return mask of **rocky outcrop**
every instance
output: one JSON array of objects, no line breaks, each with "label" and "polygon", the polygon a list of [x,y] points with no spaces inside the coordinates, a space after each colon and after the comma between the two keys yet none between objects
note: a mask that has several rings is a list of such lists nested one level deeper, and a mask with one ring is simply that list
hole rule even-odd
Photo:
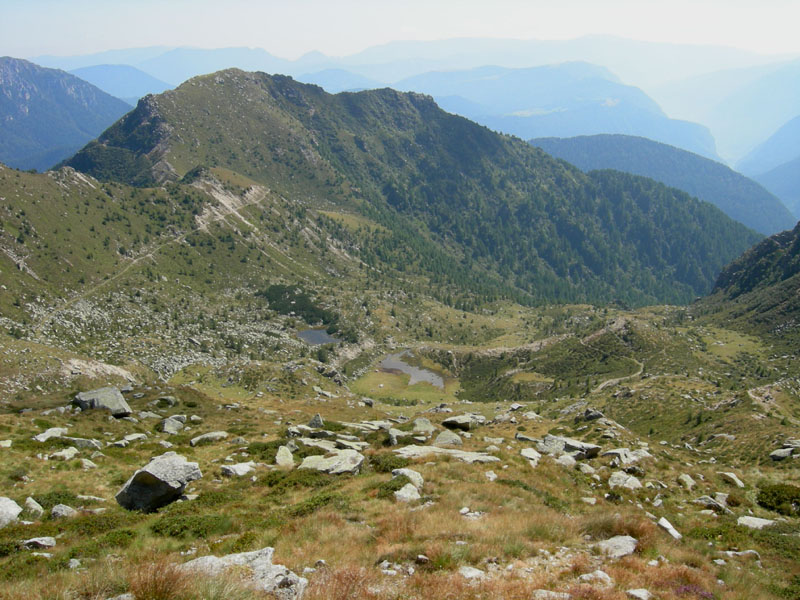
[{"label": "rocky outcrop", "polygon": [[214,577],[222,575],[229,571],[235,572],[240,576],[243,583],[247,586],[281,600],[300,600],[304,592],[308,582],[305,578],[298,576],[284,566],[273,564],[272,559],[275,550],[269,546],[260,550],[229,555],[221,557],[211,556],[204,556],[185,563],[181,568],[185,571],[209,577]]},{"label": "rocky outcrop", "polygon": [[118,418],[128,416],[133,412],[127,403],[119,389],[115,387],[105,387],[85,392],[77,393],[73,402],[84,411],[97,409],[109,411],[113,416]]},{"label": "rocky outcrop", "polygon": [[571,454],[575,458],[579,460],[592,458],[597,456],[600,450],[600,446],[565,437],[548,434],[543,439],[537,443],[537,450],[542,453],[550,455]]},{"label": "rocky outcrop", "polygon": [[309,456],[305,458],[299,467],[301,469],[312,469],[331,474],[353,474],[358,473],[365,458],[362,454],[354,450],[338,450],[329,455],[323,456],[319,455]]},{"label": "rocky outcrop", "polygon": [[126,509],[149,512],[166,505],[180,498],[188,483],[201,478],[202,474],[197,463],[187,461],[184,457],[172,452],[168,452],[153,459],[144,467],[136,472],[124,485],[116,495],[116,501]]},{"label": "rocky outcrop", "polygon": [[435,455],[443,455],[450,456],[458,460],[469,463],[479,463],[500,462],[499,458],[480,452],[472,452],[433,446],[424,446],[410,445],[394,450],[395,453],[405,458],[412,459],[429,457]]},{"label": "rocky outcrop", "polygon": [[0,529],[5,527],[16,520],[23,509],[14,501],[6,497],[0,497]]}]

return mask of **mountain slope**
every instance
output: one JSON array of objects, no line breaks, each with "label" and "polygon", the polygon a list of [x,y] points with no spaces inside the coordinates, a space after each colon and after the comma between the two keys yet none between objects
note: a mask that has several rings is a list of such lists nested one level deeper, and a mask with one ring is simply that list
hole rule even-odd
[{"label": "mountain slope", "polygon": [[757,183],[721,164],[689,152],[643,138],[618,135],[598,135],[563,139],[559,138],[543,138],[531,140],[532,144],[587,171],[598,169],[614,169],[652,178],[665,184],[682,190],[702,200],[712,203],[732,218],[762,233],[768,235],[794,227],[796,220],[778,198],[769,193]]},{"label": "mountain slope", "polygon": [[761,175],[800,156],[800,114],[783,125],[768,139],[756,148],[737,164],[737,169],[744,173],[753,176]]},{"label": "mountain slope", "polygon": [[129,110],[130,106],[73,75],[53,69],[46,69],[23,60],[3,56],[0,60],[0,161],[16,168],[43,170],[71,155],[88,141],[92,139]]},{"label": "mountain slope", "polygon": [[302,198],[313,206],[353,210],[381,224],[391,234],[381,245],[382,260],[397,269],[435,273],[463,291],[466,279],[508,287],[526,302],[619,299],[626,302],[685,301],[708,290],[718,268],[757,240],[758,235],[731,221],[713,207],[651,181],[611,172],[585,175],[520,141],[505,137],[439,109],[429,97],[387,90],[329,95],[316,86],[300,84],[287,77],[231,70],[193,79],[171,92],[142,100],[132,112],[67,162],[70,166],[98,177],[146,184],[183,177],[199,165],[226,167],[289,197]]},{"label": "mountain slope", "polygon": [[511,69],[496,67],[483,67],[464,71],[434,72],[406,79],[394,85],[397,89],[431,94],[447,108],[492,128],[527,139],[535,137],[566,137],[604,133],[616,133],[644,136],[687,149],[705,156],[716,157],[714,142],[707,130],[698,124],[668,119],[656,103],[638,88],[624,85],[606,69],[585,63],[576,62],[525,69]]},{"label": "mountain slope", "polygon": [[147,94],[164,92],[173,86],[159,80],[136,68],[128,65],[112,65],[104,64],[74,69],[71,73],[92,84],[109,94],[135,105],[137,100]]},{"label": "mountain slope", "polygon": [[715,285],[712,295],[699,304],[699,312],[711,313],[715,320],[725,325],[751,332],[770,335],[785,341],[795,350],[800,339],[800,224],[792,230],[782,232],[762,241],[723,269]]},{"label": "mountain slope", "polygon": [[767,189],[781,199],[788,208],[793,211],[796,217],[800,218],[800,156],[754,178]]}]

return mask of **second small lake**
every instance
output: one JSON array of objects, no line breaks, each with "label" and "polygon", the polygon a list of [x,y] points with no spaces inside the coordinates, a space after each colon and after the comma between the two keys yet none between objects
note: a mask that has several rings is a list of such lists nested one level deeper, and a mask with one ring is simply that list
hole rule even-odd
[{"label": "second small lake", "polygon": [[332,336],[324,329],[306,329],[308,330],[299,331],[297,335],[302,340],[312,345],[320,345],[332,343],[339,343],[340,340]]},{"label": "second small lake", "polygon": [[402,352],[389,355],[379,363],[380,368],[387,371],[397,371],[410,375],[409,386],[416,383],[425,382],[444,390],[444,379],[439,375],[430,370],[408,364],[404,359],[406,357],[412,358],[413,354],[407,350]]}]

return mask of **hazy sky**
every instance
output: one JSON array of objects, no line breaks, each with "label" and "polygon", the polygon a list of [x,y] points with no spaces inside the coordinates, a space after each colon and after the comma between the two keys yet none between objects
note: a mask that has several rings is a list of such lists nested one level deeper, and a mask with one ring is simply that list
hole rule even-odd
[{"label": "hazy sky", "polygon": [[527,39],[567,39],[589,34],[608,34],[643,40],[728,45],[764,53],[800,53],[800,35],[796,34],[800,17],[800,0],[56,0],[0,0],[0,55],[28,57],[44,54],[78,54],[118,48],[158,45],[207,47],[244,46],[259,47],[284,58],[294,58],[313,49],[338,57],[392,40],[425,40],[458,37],[493,37]]}]

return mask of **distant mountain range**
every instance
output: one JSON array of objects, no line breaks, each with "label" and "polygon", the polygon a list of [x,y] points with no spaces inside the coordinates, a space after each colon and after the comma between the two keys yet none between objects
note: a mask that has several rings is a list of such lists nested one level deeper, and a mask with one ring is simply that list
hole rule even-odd
[{"label": "distant mountain range", "polygon": [[600,169],[614,169],[652,178],[665,184],[682,190],[702,200],[712,203],[732,218],[766,235],[793,228],[797,221],[781,201],[757,183],[721,164],[689,152],[644,138],[619,135],[597,135],[563,139],[557,138],[532,139],[531,143],[552,155],[570,162],[585,171]]},{"label": "distant mountain range", "polygon": [[131,105],[135,105],[139,98],[147,94],[164,92],[173,86],[157,79],[137,68],[127,65],[94,65],[96,66],[82,67],[71,71],[72,74],[92,84],[109,94],[123,100]]},{"label": "distant mountain range", "polygon": [[646,137],[686,149],[708,157],[716,157],[713,137],[701,125],[668,119],[654,101],[638,88],[624,85],[607,69],[586,63],[574,62],[527,69],[510,69],[498,67],[483,67],[464,71],[432,72],[406,79],[394,85],[397,89],[431,94],[443,108],[471,119],[497,130],[526,139],[551,136],[566,137],[604,133],[619,133]]},{"label": "distant mountain range", "polygon": [[[737,169],[743,173],[753,176],[760,175],[795,159],[800,157],[800,114],[779,128],[772,136],[757,147],[737,164]],[[800,103],[795,109],[800,113]]]},{"label": "distant mountain range", "polygon": [[120,99],[113,97],[74,75],[54,69],[43,68],[24,60],[5,57],[0,59],[0,162],[17,168],[43,170],[70,156],[132,108]]},{"label": "distant mountain range", "polygon": [[531,302],[564,301],[684,302],[707,292],[719,269],[761,237],[723,214],[717,208],[646,178],[610,171],[586,175],[522,141],[504,136],[440,109],[429,97],[387,89],[334,95],[285,77],[229,70],[194,79],[169,92],[141,100],[139,106],[66,163],[100,179],[155,186],[171,181],[189,181],[205,168],[221,169],[269,186],[273,192],[287,198],[304,198],[309,205],[349,211],[379,227],[359,243],[364,263],[408,277],[423,276],[455,294],[483,292]]},{"label": "distant mountain range", "polygon": [[767,172],[755,177],[757,181],[783,201],[786,206],[792,211],[796,218],[800,218],[800,155],[798,157],[779,166]]}]

